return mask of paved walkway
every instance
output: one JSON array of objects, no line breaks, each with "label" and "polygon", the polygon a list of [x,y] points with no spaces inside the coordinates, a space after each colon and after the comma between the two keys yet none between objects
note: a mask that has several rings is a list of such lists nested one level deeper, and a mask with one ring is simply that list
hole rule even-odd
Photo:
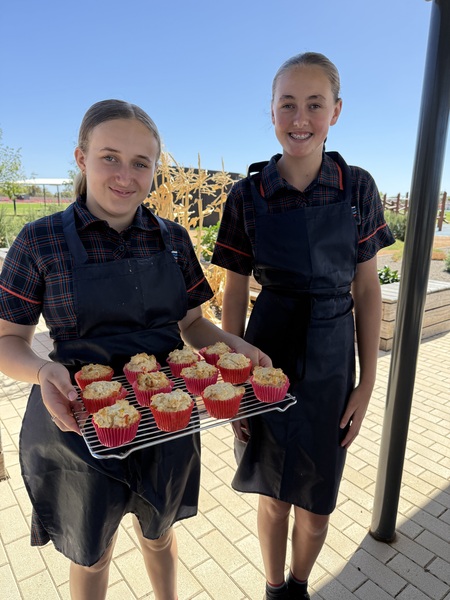
[{"label": "paved walkway", "polygon": [[[397,539],[391,544],[377,542],[368,533],[370,523],[391,353],[380,353],[377,384],[361,434],[351,448],[327,541],[311,576],[312,600],[450,600],[450,333],[421,343],[397,523]],[[256,532],[256,496],[241,495],[231,490],[230,483],[234,470],[233,437],[229,426],[214,428],[202,434],[203,464],[199,516],[176,524],[180,558],[179,579],[179,600],[261,600],[263,593],[264,579]],[[7,469],[10,478],[0,483],[0,597],[4,600],[68,600],[68,563],[50,544],[41,549],[29,547],[29,520],[31,508],[20,474],[18,451],[18,437],[29,389],[29,385],[17,383],[0,374],[0,426]],[[154,599],[133,532],[131,521],[127,516],[122,523],[111,570],[108,600]],[[50,341],[43,329],[36,337],[36,349],[46,357]]]}]

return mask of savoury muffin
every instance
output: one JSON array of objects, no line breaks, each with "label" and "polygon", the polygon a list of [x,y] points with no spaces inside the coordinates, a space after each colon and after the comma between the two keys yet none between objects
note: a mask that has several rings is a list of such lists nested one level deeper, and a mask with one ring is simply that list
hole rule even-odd
[{"label": "savoury muffin", "polygon": [[241,386],[234,386],[230,383],[226,382],[219,382],[205,388],[202,394],[202,398],[206,409],[209,415],[215,418],[221,419],[234,417],[237,413],[239,409],[240,403],[245,393],[245,387]]},{"label": "savoury muffin", "polygon": [[119,400],[113,405],[104,407],[97,412],[93,414],[92,421],[98,437],[101,443],[106,446],[111,447],[122,445],[131,441],[135,438],[141,418],[140,412],[125,400]]},{"label": "savoury muffin", "polygon": [[198,395],[208,386],[216,383],[218,376],[218,370],[215,366],[204,361],[199,361],[189,367],[184,367],[181,371],[181,376],[185,383],[187,390],[193,394]]},{"label": "savoury muffin", "polygon": [[168,432],[176,431],[184,428],[188,425],[194,405],[193,399],[185,392],[179,389],[176,389],[168,393],[159,393],[153,396],[150,404],[150,408],[155,420],[157,427],[162,430]]},{"label": "savoury muffin", "polygon": [[81,367],[81,370],[75,373],[74,377],[77,384],[82,391],[89,383],[102,380],[109,381],[112,379],[114,374],[114,370],[110,366],[99,364],[95,364],[91,363]]},{"label": "savoury muffin", "polygon": [[139,353],[131,357],[130,361],[125,364],[123,370],[125,376],[131,385],[136,379],[138,374],[152,372],[159,370],[160,366],[154,355],[150,355],[146,353]]},{"label": "savoury muffin", "polygon": [[173,376],[179,378],[181,374],[181,370],[185,367],[190,366],[194,364],[199,360],[199,356],[195,350],[190,347],[185,345],[180,349],[176,349],[169,353],[167,359],[167,363],[171,370]]},{"label": "savoury muffin", "polygon": [[81,395],[85,408],[88,412],[92,414],[104,407],[112,405],[117,401],[125,398],[127,391],[119,381],[96,381],[89,384],[82,390]]},{"label": "savoury muffin", "polygon": [[252,367],[252,363],[250,359],[244,355],[239,353],[226,353],[219,357],[217,364],[223,381],[235,384],[240,384],[245,382],[249,377]]},{"label": "savoury muffin", "polygon": [[156,372],[144,373],[139,373],[136,380],[132,384],[138,403],[143,406],[150,406],[151,399],[156,393],[170,392],[174,386],[174,382],[169,379],[166,374],[161,371],[154,371]]},{"label": "savoury muffin", "polygon": [[220,341],[213,344],[205,347],[199,350],[199,354],[203,357],[206,362],[215,366],[218,360],[222,354],[234,351],[225,343]]},{"label": "savoury muffin", "polygon": [[250,379],[251,384],[256,397],[263,402],[274,402],[282,400],[285,397],[290,384],[289,379],[280,368],[266,367],[256,366]]}]

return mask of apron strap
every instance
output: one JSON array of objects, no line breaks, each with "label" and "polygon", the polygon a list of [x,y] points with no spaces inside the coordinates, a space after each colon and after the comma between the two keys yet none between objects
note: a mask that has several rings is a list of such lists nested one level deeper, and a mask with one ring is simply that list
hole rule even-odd
[{"label": "apron strap", "polygon": [[166,224],[162,218],[157,215],[147,207],[145,208],[150,212],[152,216],[156,221],[159,226],[164,246],[167,251],[171,253],[174,259],[177,260],[178,256],[177,250],[174,250],[171,243],[169,231]]},{"label": "apron strap", "polygon": [[88,255],[79,237],[76,227],[74,215],[74,205],[72,204],[63,211],[62,216],[63,232],[64,230],[65,239],[75,264],[84,264],[88,262]]}]

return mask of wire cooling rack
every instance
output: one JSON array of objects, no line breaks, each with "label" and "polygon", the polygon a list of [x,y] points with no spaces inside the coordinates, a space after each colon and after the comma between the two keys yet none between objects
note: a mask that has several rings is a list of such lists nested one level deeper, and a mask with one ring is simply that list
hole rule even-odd
[{"label": "wire cooling rack", "polygon": [[190,421],[187,427],[181,430],[169,433],[161,430],[156,426],[153,416],[149,408],[143,407],[137,402],[133,389],[124,376],[117,376],[112,379],[118,381],[127,389],[128,393],[126,400],[141,412],[141,419],[136,436],[133,441],[118,447],[111,448],[103,446],[98,439],[95,429],[92,423],[92,417],[83,408],[73,413],[81,430],[83,437],[92,456],[99,459],[107,459],[111,458],[124,459],[135,451],[176,439],[197,432],[201,432],[217,426],[222,426],[236,420],[250,417],[275,410],[283,412],[296,403],[297,399],[292,394],[287,394],[283,400],[271,403],[260,402],[255,396],[251,384],[247,382],[239,385],[245,386],[245,393],[241,401],[239,410],[235,417],[226,419],[217,419],[210,416],[207,412],[201,397],[189,393],[186,388],[183,379],[172,377],[169,367],[165,367],[160,369],[174,382],[174,389],[180,389],[188,393],[193,399],[195,404]]}]

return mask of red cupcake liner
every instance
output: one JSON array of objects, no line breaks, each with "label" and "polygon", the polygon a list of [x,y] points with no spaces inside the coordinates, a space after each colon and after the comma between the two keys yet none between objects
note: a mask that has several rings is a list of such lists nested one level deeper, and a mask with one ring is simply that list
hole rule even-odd
[{"label": "red cupcake liner", "polygon": [[157,362],[155,368],[151,370],[146,369],[135,371],[130,370],[126,368],[126,364],[123,368],[123,372],[127,380],[131,385],[136,381],[139,374],[144,372],[146,373],[159,371],[161,369],[161,365]]},{"label": "red cupcake liner", "polygon": [[219,366],[218,367],[221,375],[224,382],[228,382],[234,384],[238,384],[245,383],[249,377],[252,369],[251,363],[248,367],[240,369],[229,369]]},{"label": "red cupcake liner", "polygon": [[114,375],[113,371],[109,374],[100,377],[88,379],[82,377],[82,371],[80,370],[74,374],[75,381],[80,389],[83,390],[89,384],[98,381],[111,381]]},{"label": "red cupcake liner", "polygon": [[[206,353],[207,346],[198,351],[202,358],[209,364],[216,366],[217,362],[219,359],[221,355],[220,354],[212,353]],[[232,349],[231,348],[228,352],[233,353],[231,352],[236,352]]]},{"label": "red cupcake liner", "polygon": [[214,418],[221,419],[230,418],[234,417],[237,413],[239,409],[242,398],[244,393],[237,395],[233,398],[225,400],[215,400],[202,396],[203,401],[206,409],[209,415]]},{"label": "red cupcake liner", "polygon": [[253,376],[249,379],[257,399],[263,402],[268,403],[280,401],[285,397],[290,384],[288,377],[286,383],[282,386],[275,387],[277,386],[262,385],[255,382]]},{"label": "red cupcake liner", "polygon": [[84,398],[83,393],[81,394],[83,402],[85,408],[88,413],[92,414],[96,412],[102,408],[106,406],[111,406],[119,400],[123,399],[127,396],[128,392],[126,388],[122,386],[118,394],[116,395],[98,399],[92,399]]},{"label": "red cupcake liner", "polygon": [[[192,366],[196,363],[195,362],[185,363],[174,363],[167,360],[167,364],[169,367],[173,376],[179,378],[181,377],[181,372],[183,368]],[[196,361],[200,360],[199,356]]]},{"label": "red cupcake liner", "polygon": [[199,378],[182,377],[185,383],[187,390],[191,393],[195,395],[201,395],[201,394],[207,386],[212,385],[216,383],[218,378],[218,372],[213,375],[209,377]]},{"label": "red cupcake liner", "polygon": [[94,420],[92,422],[97,434],[100,443],[108,447],[114,447],[123,445],[132,441],[136,436],[141,418],[141,414],[140,413],[137,421],[128,427],[99,427]]},{"label": "red cupcake liner", "polygon": [[168,432],[172,432],[183,429],[189,424],[194,404],[193,401],[188,408],[183,410],[170,412],[168,411],[161,411],[149,406],[154,417],[157,427],[161,430]]},{"label": "red cupcake liner", "polygon": [[140,390],[137,385],[137,381],[131,383],[137,400],[140,405],[143,406],[149,407],[153,396],[158,393],[170,393],[174,386],[174,382],[170,380],[168,385],[164,387],[152,390]]}]

